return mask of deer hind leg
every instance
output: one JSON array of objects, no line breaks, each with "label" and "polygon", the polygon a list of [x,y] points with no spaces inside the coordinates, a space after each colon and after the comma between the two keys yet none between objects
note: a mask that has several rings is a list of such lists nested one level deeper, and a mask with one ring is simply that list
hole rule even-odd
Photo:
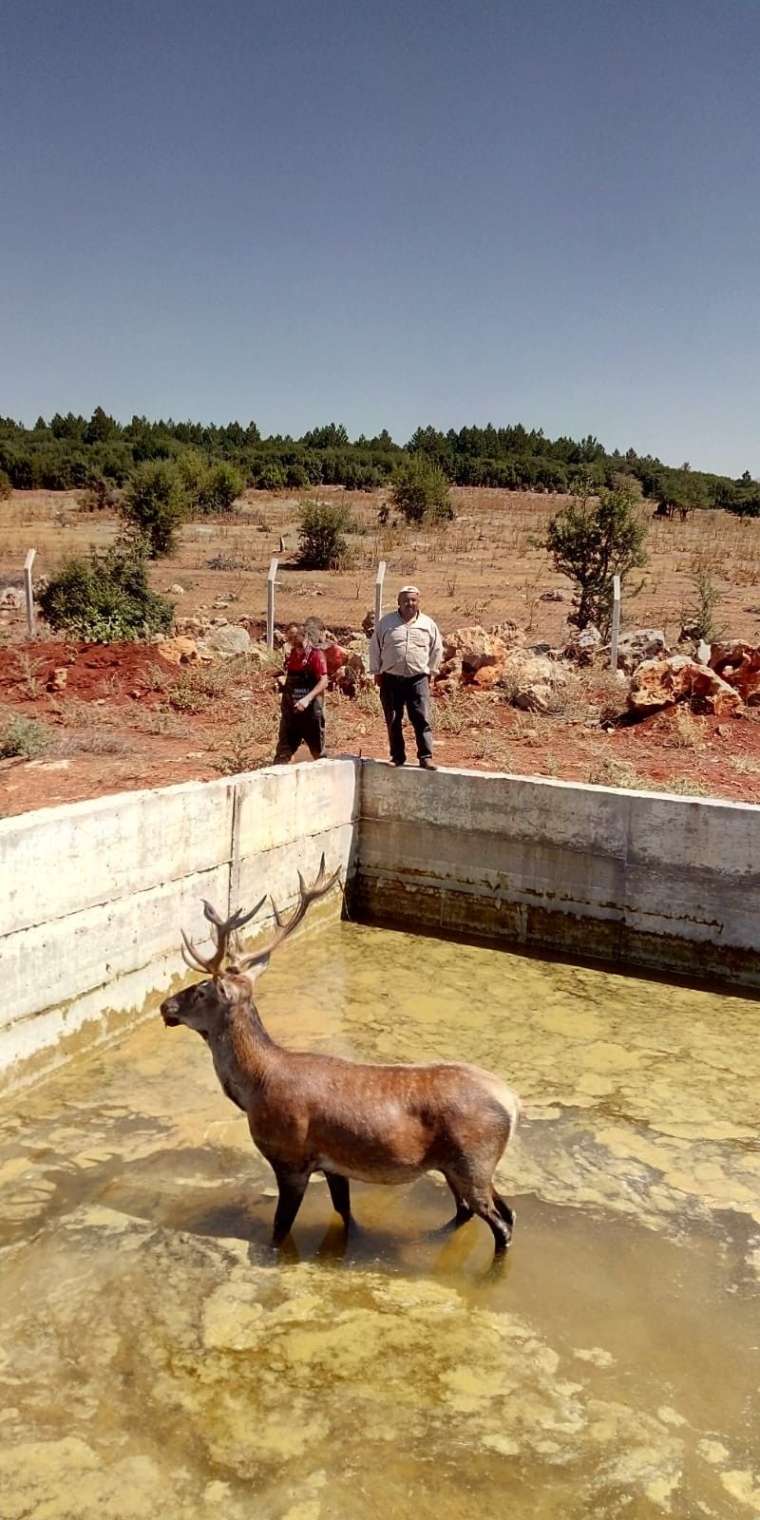
[{"label": "deer hind leg", "polygon": [[513,1232],[516,1219],[516,1213],[504,1199],[493,1188],[493,1196],[495,1205],[508,1227],[511,1234]]},{"label": "deer hind leg", "polygon": [[447,1229],[457,1229],[471,1220],[473,1216],[473,1210],[463,1197],[459,1184],[448,1174],[444,1174],[455,1201],[456,1212],[452,1219],[442,1228]]},{"label": "deer hind leg", "polygon": [[309,1173],[296,1173],[275,1168],[275,1172],[279,1191],[279,1198],[275,1214],[272,1239],[272,1246],[280,1246],[289,1233],[297,1215],[308,1183]]},{"label": "deer hind leg", "polygon": [[488,1224],[493,1234],[496,1254],[501,1255],[508,1249],[511,1239],[514,1216],[508,1205],[496,1194],[491,1181],[483,1181],[482,1176],[474,1175],[468,1170],[460,1173],[447,1175],[447,1180],[457,1199],[457,1214],[462,1207],[481,1217]]},{"label": "deer hind leg", "polygon": [[341,1175],[328,1171],[324,1171],[334,1209],[341,1217],[347,1229],[351,1222],[350,1191],[348,1179]]}]

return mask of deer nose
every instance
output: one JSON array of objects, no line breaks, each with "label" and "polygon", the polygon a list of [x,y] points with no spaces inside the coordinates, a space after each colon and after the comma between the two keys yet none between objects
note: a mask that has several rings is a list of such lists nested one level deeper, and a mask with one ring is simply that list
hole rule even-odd
[{"label": "deer nose", "polygon": [[172,997],[167,999],[161,1004],[160,1011],[164,1021],[167,1026],[176,1025],[178,1022],[177,1015],[179,1007],[178,1000]]}]

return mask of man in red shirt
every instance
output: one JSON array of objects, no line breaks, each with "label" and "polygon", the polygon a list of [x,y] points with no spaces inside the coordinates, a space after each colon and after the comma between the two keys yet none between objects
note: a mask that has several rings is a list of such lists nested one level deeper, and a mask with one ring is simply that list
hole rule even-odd
[{"label": "man in red shirt", "polygon": [[307,744],[313,759],[322,758],[325,747],[325,726],[323,694],[328,684],[327,665],[323,651],[314,646],[304,626],[299,624],[292,632],[291,650],[286,662],[279,732],[274,764],[287,764],[303,742]]}]

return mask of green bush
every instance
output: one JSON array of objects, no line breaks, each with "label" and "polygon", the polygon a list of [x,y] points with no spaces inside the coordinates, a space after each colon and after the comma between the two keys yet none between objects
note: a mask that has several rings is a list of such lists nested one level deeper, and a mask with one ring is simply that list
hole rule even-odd
[{"label": "green bush", "polygon": [[575,611],[567,620],[582,630],[593,622],[606,637],[610,626],[614,575],[618,574],[623,582],[630,571],[647,563],[644,548],[647,526],[637,513],[635,499],[630,492],[602,490],[593,496],[586,490],[550,520],[542,546],[552,555],[555,569],[569,577],[575,584]]},{"label": "green bush", "polygon": [[272,491],[284,488],[287,482],[286,470],[278,463],[274,461],[264,463],[253,478],[252,482],[258,489]]},{"label": "green bush", "polygon": [[123,515],[132,528],[138,532],[144,541],[150,559],[171,553],[175,545],[177,528],[187,513],[187,495],[182,477],[176,465],[163,460],[147,461],[138,466],[128,481],[122,505]]},{"label": "green bush", "polygon": [[6,472],[0,468],[0,500],[5,500],[10,497],[12,489],[10,479]]},{"label": "green bush", "polygon": [[342,504],[311,500],[301,504],[299,511],[299,563],[306,568],[324,569],[338,568],[346,562],[348,550],[344,535],[352,526],[351,515],[348,507]]},{"label": "green bush", "polygon": [[9,721],[0,735],[0,758],[18,757],[29,760],[37,757],[47,750],[51,742],[50,732],[43,724],[23,716],[16,716]]},{"label": "green bush", "polygon": [[450,499],[448,479],[442,471],[423,456],[417,455],[399,471],[394,480],[391,493],[395,505],[408,522],[420,523],[446,520],[455,517]]},{"label": "green bush", "polygon": [[149,589],[144,559],[130,549],[117,546],[103,552],[92,551],[89,558],[73,558],[66,562],[59,574],[52,578],[40,596],[40,609],[50,625],[85,640],[103,643],[122,640],[137,640],[168,631],[172,624],[173,608],[169,602]]},{"label": "green bush", "polygon": [[202,482],[197,497],[197,509],[205,513],[222,513],[231,511],[234,502],[244,489],[244,479],[235,467],[228,463],[222,462],[207,470],[205,478]]}]

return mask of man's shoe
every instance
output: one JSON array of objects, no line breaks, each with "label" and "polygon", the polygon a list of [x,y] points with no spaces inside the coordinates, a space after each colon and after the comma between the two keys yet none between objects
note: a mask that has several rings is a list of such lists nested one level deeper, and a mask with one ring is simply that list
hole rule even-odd
[{"label": "man's shoe", "polygon": [[436,771],[437,767],[431,758],[424,758],[419,761],[420,768],[432,771]]},{"label": "man's shoe", "polygon": [[391,762],[394,766],[401,767],[405,765],[405,759],[392,759]]}]

